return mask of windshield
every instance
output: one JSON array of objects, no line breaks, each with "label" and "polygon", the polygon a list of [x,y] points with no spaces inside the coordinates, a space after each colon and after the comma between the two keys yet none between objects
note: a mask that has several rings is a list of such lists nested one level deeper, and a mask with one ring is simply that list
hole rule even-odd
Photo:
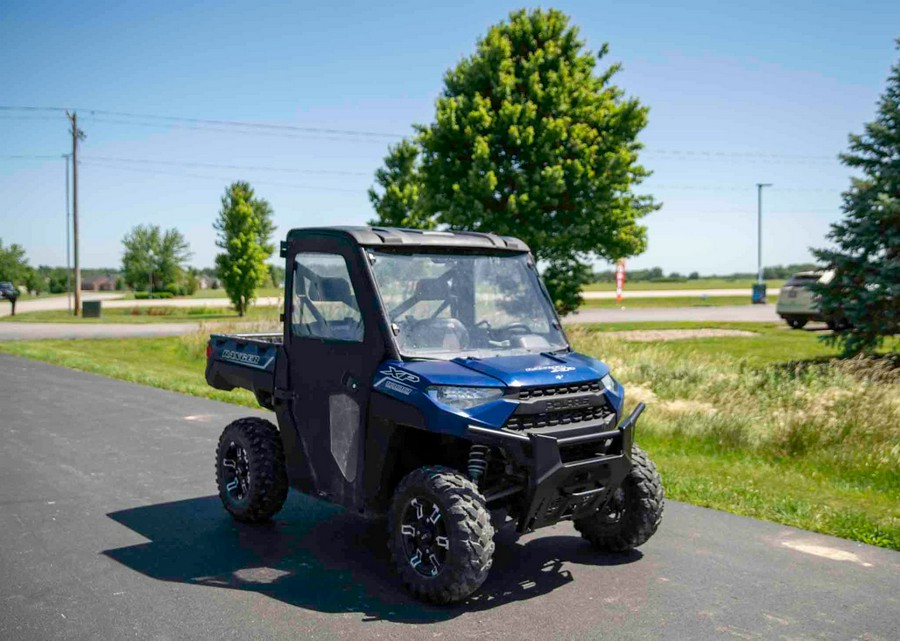
[{"label": "windshield", "polygon": [[535,269],[529,265],[529,258],[525,253],[497,256],[433,253],[396,253],[374,250],[369,252],[375,279],[403,356],[443,359],[450,359],[461,356],[480,357],[562,350],[568,347],[551,306],[540,286]]}]

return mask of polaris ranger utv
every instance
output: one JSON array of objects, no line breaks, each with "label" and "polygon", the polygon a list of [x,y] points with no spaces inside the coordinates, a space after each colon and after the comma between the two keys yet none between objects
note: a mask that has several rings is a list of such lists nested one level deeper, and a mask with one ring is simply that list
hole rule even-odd
[{"label": "polaris ranger utv", "polygon": [[599,551],[622,552],[645,543],[659,527],[663,509],[663,489],[653,463],[634,443],[635,425],[644,405],[623,417],[624,390],[601,361],[572,352],[527,246],[515,238],[486,234],[355,227],[294,229],[280,246],[286,265],[283,333],[212,335],[207,348],[206,380],[217,389],[245,388],[253,391],[260,405],[276,412],[278,427],[260,418],[239,419],[225,428],[217,448],[216,477],[223,506],[239,521],[267,520],[280,510],[290,487],[369,517],[387,516],[389,548],[402,581],[417,598],[440,604],[465,599],[482,585],[492,564],[494,528],[508,525],[521,534],[568,519]]}]

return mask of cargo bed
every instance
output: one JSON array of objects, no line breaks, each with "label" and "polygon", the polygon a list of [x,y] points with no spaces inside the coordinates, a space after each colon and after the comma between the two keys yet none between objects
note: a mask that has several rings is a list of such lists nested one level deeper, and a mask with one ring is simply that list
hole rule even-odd
[{"label": "cargo bed", "polygon": [[279,333],[212,334],[207,347],[207,356],[206,379],[209,385],[217,389],[228,391],[237,388],[246,389],[254,393],[261,406],[272,409],[272,400],[275,384],[275,366],[277,355],[283,343],[283,334]]}]

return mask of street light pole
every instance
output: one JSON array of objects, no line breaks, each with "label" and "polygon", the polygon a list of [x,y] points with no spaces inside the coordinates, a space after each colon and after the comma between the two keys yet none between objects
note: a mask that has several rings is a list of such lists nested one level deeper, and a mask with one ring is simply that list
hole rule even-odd
[{"label": "street light pole", "polygon": [[762,189],[773,185],[769,183],[757,183],[758,197],[758,281],[759,285],[763,283],[762,246]]},{"label": "street light pole", "polygon": [[68,313],[72,314],[71,285],[71,265],[70,248],[71,244],[70,239],[70,207],[69,184],[69,162],[70,154],[63,154],[62,156],[66,161],[65,169],[66,178],[65,182],[66,188],[66,248],[67,262],[66,279],[67,293]]}]

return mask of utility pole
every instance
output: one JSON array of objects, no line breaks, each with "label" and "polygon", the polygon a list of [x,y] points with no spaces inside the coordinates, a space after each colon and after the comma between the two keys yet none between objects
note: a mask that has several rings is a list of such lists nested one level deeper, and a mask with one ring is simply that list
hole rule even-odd
[{"label": "utility pole", "polygon": [[81,276],[79,256],[78,204],[77,151],[78,141],[85,139],[85,134],[77,127],[77,112],[67,114],[72,124],[71,130],[72,136],[72,177],[73,199],[72,203],[73,217],[73,243],[74,273],[74,300],[75,306],[74,315],[79,316],[81,308]]},{"label": "utility pole", "polygon": [[763,284],[762,248],[762,191],[764,187],[772,186],[772,184],[766,183],[757,183],[758,197],[758,280],[758,284]]},{"label": "utility pole", "polygon": [[66,244],[67,266],[67,277],[66,279],[67,293],[68,314],[72,314],[71,279],[71,264],[70,249],[71,245],[70,236],[70,220],[69,179],[69,162],[70,154],[63,154],[62,156],[65,160],[65,182],[66,204]]}]

